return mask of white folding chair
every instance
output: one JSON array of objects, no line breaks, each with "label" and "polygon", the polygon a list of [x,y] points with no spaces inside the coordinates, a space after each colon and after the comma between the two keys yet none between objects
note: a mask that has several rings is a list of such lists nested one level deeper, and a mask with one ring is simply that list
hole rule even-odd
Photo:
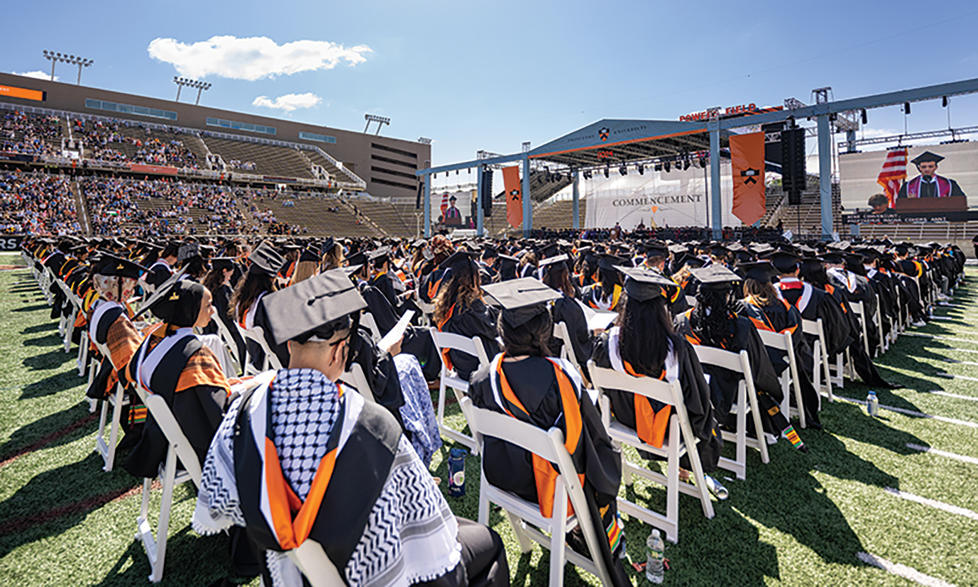
[{"label": "white folding chair", "polygon": [[[748,446],[759,451],[762,463],[769,463],[768,447],[763,435],[763,430],[753,376],[747,352],[743,350],[737,353],[702,345],[693,345],[700,364],[721,368],[741,374],[743,378],[739,381],[737,396],[732,412],[736,414],[736,428],[734,432],[722,430],[723,441],[733,441],[735,445],[735,459],[720,458],[718,466],[735,473],[738,479],[746,479],[746,450]],[[747,433],[747,413],[752,416],[755,437],[749,437]]]},{"label": "white folding chair", "polygon": [[374,318],[369,312],[365,311],[360,314],[360,325],[364,326],[369,331],[374,342],[379,342],[383,335],[381,334]]},{"label": "white folding chair", "polygon": [[850,301],[849,304],[854,313],[857,317],[861,330],[862,343],[867,356],[871,358],[874,356],[869,347],[866,312],[863,302]]},{"label": "white folding chair", "polygon": [[363,396],[365,400],[372,403],[376,403],[374,395],[361,367],[358,363],[352,363],[349,370],[340,377],[340,381],[345,384],[354,388]]},{"label": "white folding chair", "polygon": [[[785,352],[787,356],[789,367],[780,376],[783,393],[781,408],[786,417],[790,419],[793,412],[798,414],[800,427],[806,428],[807,424],[803,406],[803,402],[799,370],[793,348],[792,332],[779,333],[757,329],[762,341],[766,347]],[[792,390],[797,409],[791,408],[791,402]]]},{"label": "white folding chair", "polygon": [[195,451],[187,439],[169,407],[162,397],[148,392],[140,385],[136,385],[137,393],[168,441],[167,455],[158,475],[162,485],[162,493],[160,511],[155,538],[149,522],[149,506],[151,487],[153,479],[147,478],[143,481],[141,512],[137,520],[137,530],[136,537],[142,543],[151,567],[150,581],[155,583],[162,580],[170,514],[175,486],[191,481],[199,489],[201,476],[201,467]]},{"label": "white folding chair", "polygon": [[[121,408],[129,403],[121,383],[117,382],[114,389],[102,400],[98,428],[96,437],[95,450],[103,459],[104,464],[103,471],[110,472],[113,468],[115,454],[121,426]],[[107,345],[95,343],[96,347],[106,360],[110,360]],[[106,439],[106,427],[108,423],[108,438]],[[111,407],[111,417],[108,415]]]},{"label": "white folding chair", "polygon": [[298,548],[286,551],[287,557],[299,570],[312,587],[334,587],[346,585],[346,581],[333,563],[328,557],[320,544],[314,540],[307,538]]},{"label": "white folding chair", "polygon": [[223,320],[219,317],[214,317],[213,322],[216,326],[218,335],[226,348],[233,363],[235,363],[237,368],[235,374],[238,375],[244,374],[242,359],[239,355],[239,351],[238,346],[232,334]]},{"label": "white folding chair", "polygon": [[[601,394],[599,399],[603,423],[614,443],[619,446],[624,444],[667,459],[667,471],[665,475],[648,467],[632,463],[621,453],[623,482],[630,485],[634,474],[666,487],[666,515],[656,512],[623,498],[618,498],[619,510],[646,523],[664,530],[669,541],[678,542],[679,517],[679,492],[700,498],[703,513],[708,518],[714,518],[713,506],[707,489],[704,474],[697,450],[697,440],[692,431],[678,380],[670,383],[647,377],[636,377],[610,369],[597,367],[592,360],[588,362],[588,369],[595,387]],[[670,417],[668,430],[662,447],[655,447],[644,442],[638,437],[636,432],[611,419],[610,400],[605,392],[610,389],[641,395],[664,404],[670,405],[673,412]],[[693,472],[695,485],[679,480],[679,461],[684,454],[688,456]]]},{"label": "white folding chair", "polygon": [[[266,341],[261,327],[256,326],[249,329],[239,328],[239,330],[246,343],[250,341],[254,342],[259,345],[262,350],[264,355],[264,359],[260,368],[256,366],[259,372],[266,371],[270,369],[274,369],[278,370],[283,368],[280,361],[275,353],[271,350]],[[252,365],[250,358],[246,358],[248,365]]]},{"label": "white folding chair", "polygon": [[[443,360],[441,369],[437,410],[437,418],[440,431],[445,436],[468,447],[474,454],[478,454],[478,446],[474,438],[452,428],[446,425],[444,421],[444,415],[446,400],[446,389],[451,388],[456,398],[460,403],[463,396],[468,391],[469,384],[467,380],[461,378],[455,370],[448,367]],[[479,339],[475,337],[469,338],[456,334],[439,331],[437,328],[431,327],[430,332],[435,345],[440,353],[445,356],[444,350],[452,350],[474,356],[479,360],[479,368],[489,365],[489,360]]]},{"label": "white folding chair", "polygon": [[835,401],[832,389],[833,379],[830,367],[822,320],[819,318],[814,321],[802,319],[803,334],[815,337],[815,343],[813,347],[813,385],[820,393],[824,392],[830,402]]},{"label": "white folding chair", "polygon": [[[504,510],[524,553],[530,551],[533,541],[550,550],[550,565],[549,586],[556,587],[563,585],[564,568],[567,561],[597,576],[603,585],[611,585],[611,576],[600,554],[600,541],[608,538],[595,532],[581,483],[569,454],[564,446],[564,435],[557,427],[546,431],[501,413],[474,407],[467,396],[459,401],[481,448],[486,437],[498,438],[524,449],[556,465],[559,473],[553,497],[553,510],[550,519],[542,515],[538,504],[530,502],[490,484],[483,470],[481,474],[478,523],[488,525],[491,504],[496,504]],[[565,541],[566,533],[577,526],[581,527],[591,558],[586,557],[568,548]],[[573,509],[573,514],[568,515],[568,498]]]},{"label": "white folding chair", "polygon": [[418,297],[416,297],[414,302],[422,313],[423,320],[429,325],[433,324],[432,319],[433,314],[434,310],[434,304],[425,302]]},{"label": "white folding chair", "polygon": [[553,331],[553,336],[562,341],[561,351],[560,354],[562,358],[570,362],[584,378],[584,373],[576,357],[572,344],[570,334],[565,322],[561,321],[554,324]]}]

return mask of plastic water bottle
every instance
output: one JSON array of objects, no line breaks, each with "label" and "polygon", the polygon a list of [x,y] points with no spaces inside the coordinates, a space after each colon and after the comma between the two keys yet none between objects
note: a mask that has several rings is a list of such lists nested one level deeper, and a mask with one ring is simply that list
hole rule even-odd
[{"label": "plastic water bottle", "polygon": [[868,394],[867,399],[867,410],[868,414],[872,417],[877,417],[879,410],[879,401],[875,391],[871,390]]},{"label": "plastic water bottle", "polygon": [[457,497],[461,497],[465,495],[465,460],[467,453],[466,449],[456,447],[450,450],[448,462],[449,478],[449,483],[448,492],[450,496]]},{"label": "plastic water bottle", "polygon": [[658,584],[663,583],[664,577],[664,544],[658,529],[653,529],[647,540],[647,557],[645,573],[647,578],[651,583]]}]

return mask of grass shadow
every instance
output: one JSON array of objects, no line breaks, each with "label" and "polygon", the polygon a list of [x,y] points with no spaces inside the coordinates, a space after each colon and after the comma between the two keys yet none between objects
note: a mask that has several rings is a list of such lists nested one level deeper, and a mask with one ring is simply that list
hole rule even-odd
[{"label": "grass shadow", "polygon": [[21,334],[34,334],[42,332],[45,332],[57,329],[57,323],[52,321],[27,327],[21,330]]},{"label": "grass shadow", "polygon": [[76,371],[71,369],[56,373],[28,385],[23,388],[20,399],[28,399],[42,397],[50,395],[76,387],[86,382],[79,377]]}]

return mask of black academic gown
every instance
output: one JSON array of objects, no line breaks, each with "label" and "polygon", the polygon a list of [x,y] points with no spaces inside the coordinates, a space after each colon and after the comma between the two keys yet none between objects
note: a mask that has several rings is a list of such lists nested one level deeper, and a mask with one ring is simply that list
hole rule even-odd
[{"label": "black academic gown", "polygon": [[215,316],[208,325],[202,330],[206,334],[218,334],[218,328],[213,320],[221,320],[230,334],[236,346],[239,357],[244,357],[246,352],[246,347],[245,342],[239,331],[235,326],[233,318],[228,314],[230,301],[233,291],[229,285],[223,284],[212,293],[213,297],[212,304],[215,310]]},{"label": "black academic gown", "polygon": [[[820,404],[818,392],[813,386],[814,360],[812,348],[803,333],[801,316],[797,309],[789,303],[776,298],[764,306],[745,300],[742,306],[742,315],[750,319],[757,328],[777,333],[791,332],[793,349],[796,362],[807,424],[820,426],[818,415]],[[787,354],[783,351],[767,348],[775,371],[780,374],[789,367]]]},{"label": "black academic gown", "polygon": [[[621,481],[620,456],[603,427],[597,408],[588,395],[577,388],[573,377],[569,377],[579,402],[582,436],[578,449],[572,456],[577,472],[584,475],[584,491],[598,537],[607,536],[606,528],[617,518],[617,496]],[[517,362],[502,362],[502,370],[514,393],[529,414],[512,410],[513,416],[544,430],[556,426],[566,433],[564,410],[553,363],[542,357],[531,357]],[[530,502],[539,503],[531,454],[521,448],[497,439],[486,437],[482,459],[483,473],[488,481],[499,488],[510,491]],[[506,413],[495,400],[490,379],[490,367],[484,367],[472,375],[469,394],[475,407]],[[607,539],[601,540],[602,554],[617,586],[630,584],[623,571],[618,554],[624,547],[624,539],[613,554]],[[604,517],[599,513],[604,508]]]},{"label": "black academic gown", "polygon": [[[494,315],[482,300],[475,300],[471,306],[460,310],[456,307],[448,318],[439,325],[439,330],[464,336],[468,338],[477,337],[482,345],[487,357],[492,358],[498,353],[497,332]],[[448,351],[448,357],[451,364],[462,379],[468,380],[473,372],[478,368],[478,359],[468,354],[455,351]]]},{"label": "black academic gown", "polygon": [[[783,298],[795,307],[800,313],[803,319],[813,321],[822,320],[824,337],[827,349],[823,349],[829,357],[834,357],[843,352],[853,341],[853,333],[840,304],[824,290],[802,281],[795,281],[792,285],[783,280],[779,284]],[[806,334],[811,346],[818,337]],[[800,284],[800,287],[792,287],[793,284]]]},{"label": "black academic gown", "polygon": [[[408,325],[405,331],[401,346],[401,351],[415,356],[418,360],[426,381],[434,381],[439,377],[441,369],[441,357],[428,329]],[[373,318],[382,336],[391,330],[400,318],[385,296],[375,288],[369,285],[364,285],[361,289],[361,294],[367,304],[367,310]]]},{"label": "black academic gown", "polygon": [[[679,339],[674,350],[679,368],[679,380],[683,393],[684,403],[694,436],[701,441],[697,445],[699,456],[704,472],[709,473],[716,469],[722,445],[712,401],[710,389],[703,375],[703,370],[693,350],[688,342]],[[633,429],[636,427],[633,394],[614,390],[606,390],[611,401],[613,416],[622,424]],[[592,359],[597,367],[613,368],[609,354],[610,336],[606,331],[595,340]],[[690,468],[684,456],[683,467]]]},{"label": "black academic gown", "polygon": [[[783,392],[769,355],[752,322],[745,317],[733,315],[729,317],[729,335],[725,343],[710,344],[700,338],[701,333],[690,310],[676,318],[676,331],[692,344],[713,346],[735,353],[746,350],[752,374],[761,414],[762,427],[769,433],[778,434],[788,427],[788,420],[780,410],[780,403],[783,399]],[[735,417],[731,414],[732,406],[736,402],[739,385],[743,378],[742,373],[710,365],[702,365],[703,371],[708,375],[712,403],[716,411],[717,419],[726,427],[732,429],[736,427]]]},{"label": "black academic gown", "polygon": [[[593,338],[588,328],[584,310],[575,299],[565,294],[561,298],[554,301],[551,310],[554,323],[564,322],[567,328],[574,355],[581,368],[586,371],[586,364],[592,354]],[[556,356],[561,349],[562,341],[554,339],[551,344],[551,350]]]}]

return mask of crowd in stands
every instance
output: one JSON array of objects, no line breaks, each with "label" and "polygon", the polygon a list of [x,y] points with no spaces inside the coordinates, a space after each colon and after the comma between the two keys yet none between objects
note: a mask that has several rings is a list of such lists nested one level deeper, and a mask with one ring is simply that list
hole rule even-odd
[{"label": "crowd in stands", "polygon": [[232,168],[235,169],[251,171],[255,171],[257,167],[255,163],[251,161],[242,161],[235,159],[231,159],[227,161],[227,165]]},{"label": "crowd in stands", "polygon": [[[97,120],[72,120],[72,135],[83,139],[91,158],[106,161],[119,161],[197,169],[199,165],[196,156],[178,139],[165,139],[153,136],[153,129],[141,125]],[[122,127],[137,128],[144,133],[145,137],[134,137],[121,133]],[[132,154],[128,155],[118,147],[125,144],[132,145]]]},{"label": "crowd in stands", "polygon": [[[237,193],[226,186],[166,180],[142,180],[93,177],[79,183],[89,206],[93,233],[97,235],[125,234],[143,237],[170,234],[205,234],[245,232],[250,225],[234,202]],[[139,205],[140,200],[152,199],[165,201],[165,207],[154,209]],[[206,212],[195,216],[190,213],[192,209]]]},{"label": "crowd in stands", "polygon": [[3,116],[3,121],[0,125],[0,151],[14,152],[23,154],[46,155],[53,155],[57,153],[56,148],[51,145],[52,140],[55,144],[60,140],[62,133],[59,119],[52,116],[28,113],[19,111],[6,111]]},{"label": "crowd in stands", "polygon": [[65,176],[40,173],[27,173],[15,171],[0,173],[0,230],[4,233],[24,233],[52,235],[80,234],[81,227],[78,221],[69,181]]}]

